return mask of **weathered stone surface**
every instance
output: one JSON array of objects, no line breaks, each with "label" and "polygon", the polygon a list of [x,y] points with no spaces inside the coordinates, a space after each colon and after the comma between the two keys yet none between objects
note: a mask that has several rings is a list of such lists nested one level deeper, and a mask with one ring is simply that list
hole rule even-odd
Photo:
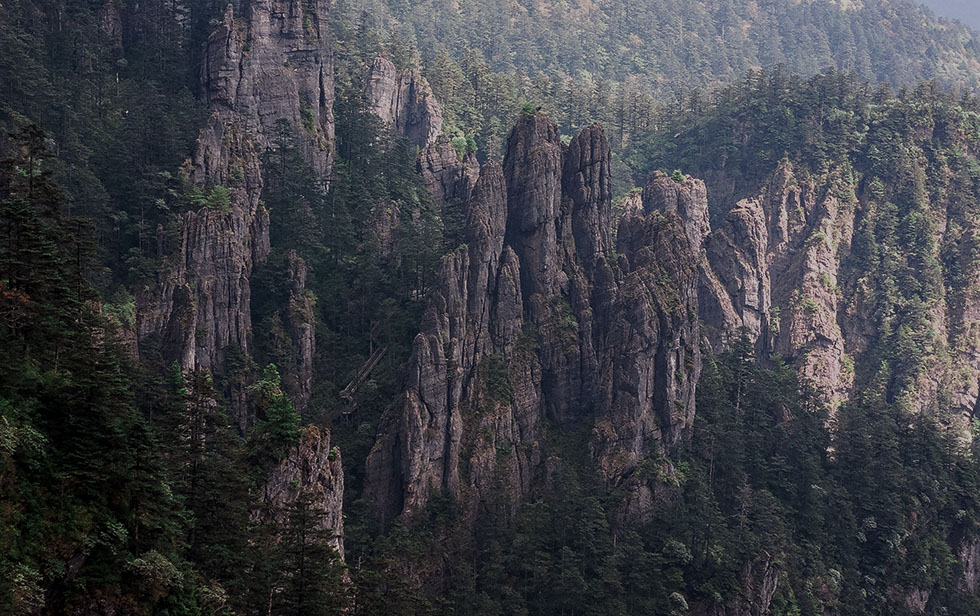
[{"label": "weathered stone surface", "polygon": [[543,323],[550,314],[545,301],[555,296],[564,280],[558,259],[558,220],[561,197],[561,180],[563,149],[557,127],[551,119],[542,114],[529,114],[523,116],[510,134],[507,144],[507,155],[504,161],[504,173],[507,180],[507,243],[516,251],[521,263],[521,289],[530,306],[531,318],[537,324]]},{"label": "weathered stone surface", "polygon": [[480,174],[480,167],[475,155],[471,153],[461,159],[445,136],[441,135],[421,150],[418,161],[418,168],[432,196],[441,202],[464,201],[475,184]]},{"label": "weathered stone surface", "polygon": [[158,334],[164,359],[179,362],[184,371],[199,368],[210,370],[221,369],[226,350],[232,346],[248,354],[251,329],[249,277],[255,264],[267,256],[269,249],[269,215],[259,201],[262,183],[258,159],[250,141],[235,124],[222,125],[217,117],[212,117],[199,142],[216,138],[224,145],[218,150],[209,150],[213,157],[204,157],[206,148],[199,148],[193,179],[205,187],[222,184],[229,192],[226,210],[205,208],[180,214],[178,218],[179,245],[169,246],[160,228],[161,270],[157,286],[141,290],[137,295],[137,331],[141,341],[148,341]]},{"label": "weathered stone surface", "polygon": [[365,99],[368,110],[376,115],[397,133],[403,135],[421,148],[432,145],[441,134],[443,118],[441,108],[433,95],[429,86],[418,68],[402,73],[386,56],[379,56],[374,62],[365,84]]},{"label": "weathered stone surface", "polygon": [[284,380],[285,388],[298,412],[303,416],[307,414],[313,387],[313,360],[316,348],[316,337],[315,300],[306,290],[307,264],[295,251],[290,251],[286,258],[287,270],[290,282],[289,297],[284,316],[285,329],[291,339],[294,351],[293,364],[284,370]]},{"label": "weathered stone surface", "polygon": [[344,493],[344,480],[339,449],[330,447],[330,432],[311,426],[304,429],[297,445],[291,448],[279,465],[273,469],[261,491],[260,505],[253,513],[253,518],[262,520],[265,516],[284,526],[288,523],[288,508],[301,494],[310,498],[312,505],[320,515],[319,529],[332,537],[331,543],[342,559],[344,555],[342,509]]},{"label": "weathered stone surface", "polygon": [[[403,403],[387,415],[367,464],[367,497],[385,526],[400,514],[415,514],[440,490],[460,497],[470,516],[485,510],[512,513],[537,476],[546,475],[539,442],[545,417],[568,429],[594,426],[592,450],[611,485],[618,485],[647,456],[662,454],[682,438],[694,412],[693,393],[700,367],[696,313],[697,277],[689,241],[678,217],[635,212],[621,229],[619,252],[626,252],[621,265],[609,265],[610,233],[609,147],[599,126],[589,127],[563,148],[556,126],[545,115],[525,115],[511,133],[504,166],[486,165],[466,203],[467,220],[466,245],[444,258],[414,346]],[[649,511],[638,483],[632,509]]]},{"label": "weathered stone surface", "polygon": [[727,216],[724,226],[710,235],[705,242],[707,265],[703,269],[700,296],[707,309],[701,316],[707,326],[707,335],[714,348],[719,349],[744,329],[752,341],[764,341],[771,303],[771,286],[767,261],[768,236],[765,214],[758,200],[743,200]]},{"label": "weathered stone surface", "polygon": [[660,171],[655,171],[648,181],[642,192],[643,207],[646,214],[655,211],[669,212],[677,215],[682,220],[694,254],[699,255],[703,240],[711,232],[708,207],[707,190],[704,182],[687,176],[681,181],[676,181]]},{"label": "weathered stone surface", "polygon": [[565,156],[562,177],[562,192],[571,202],[571,221],[576,253],[589,270],[596,259],[603,258],[611,247],[610,230],[611,183],[609,160],[609,148],[602,130],[597,124],[581,131],[572,141]]},{"label": "weathered stone surface", "polygon": [[958,587],[960,591],[973,595],[977,593],[980,588],[980,541],[975,540],[962,541],[958,547],[956,553],[962,572],[962,576],[959,582]]},{"label": "weathered stone surface", "polygon": [[[287,120],[297,136],[296,141],[307,161],[326,182],[332,166],[334,141],[333,100],[333,63],[329,41],[329,1],[253,0],[243,3],[242,18],[236,18],[231,4],[209,38],[202,67],[202,91],[212,113],[200,133],[193,157],[184,170],[186,180],[206,194],[218,195],[215,206],[182,212],[177,219],[180,241],[170,246],[162,229],[158,230],[161,270],[157,286],[139,291],[137,332],[143,347],[158,345],[165,361],[178,361],[182,368],[222,372],[228,351],[250,354],[251,330],[250,279],[254,266],[269,254],[269,214],[260,201],[263,183],[258,157],[275,144],[281,130],[279,120]],[[311,302],[303,292],[305,267],[295,260],[289,262],[294,289],[284,310],[284,321],[297,349],[296,365],[284,371],[297,407],[306,408],[312,386],[312,355],[314,351]],[[240,428],[249,425],[242,382],[230,392]],[[219,196],[227,190],[227,202]]]},{"label": "weathered stone surface", "polygon": [[699,604],[691,606],[691,614],[698,616],[767,616],[771,613],[770,608],[778,586],[781,573],[770,557],[761,557],[743,567],[740,577],[740,590],[738,596],[724,605],[714,604]]},{"label": "weathered stone surface", "polygon": [[618,232],[618,252],[626,256],[608,340],[609,351],[600,382],[607,388],[599,405],[599,418],[591,443],[605,478],[614,484],[634,470],[645,458],[659,452],[650,448],[649,443],[654,442],[669,448],[678,442],[695,416],[695,390],[701,371],[699,324],[697,318],[697,270],[689,242],[679,218],[654,212],[648,216],[634,210],[625,213]]},{"label": "weathered stone surface", "polygon": [[[504,179],[500,166],[488,165],[483,170],[470,199],[466,232],[468,244],[445,257],[423,318],[421,333],[415,338],[404,402],[398,412],[390,414],[380,437],[368,460],[368,473],[373,479],[367,488],[368,498],[377,504],[377,510],[386,521],[403,511],[414,511],[426,502],[434,491],[448,489],[458,493],[460,488],[459,467],[464,392],[472,388],[479,362],[497,347],[490,329],[492,304],[498,282],[497,278],[504,240],[506,215]],[[510,302],[521,302],[518,288]],[[504,342],[506,335],[495,337]],[[515,290],[507,289],[505,296]]]},{"label": "weathered stone surface", "polygon": [[[842,203],[830,192],[820,197],[811,184],[797,181],[789,164],[781,166],[758,198],[742,200],[729,212],[723,225],[704,239],[705,257],[700,266],[699,299],[700,318],[705,325],[705,338],[714,350],[723,349],[744,331],[762,359],[777,354],[796,365],[804,379],[814,384],[819,397],[833,410],[847,397],[853,378],[839,317],[841,310],[838,281],[842,259],[849,253],[854,224],[854,203]],[[675,207],[671,191],[660,188],[654,194],[668,194],[668,198],[649,199],[665,211],[685,212],[696,219],[685,222],[685,229],[703,229],[704,210],[696,206]],[[664,178],[655,178],[655,183],[664,184]]]},{"label": "weathered stone surface", "polygon": [[329,0],[251,0],[243,3],[242,17],[236,19],[231,5],[209,38],[202,70],[204,93],[211,110],[225,121],[236,121],[255,143],[258,153],[273,149],[279,134],[278,122],[283,119],[289,122],[304,157],[322,179],[329,178],[334,156],[333,63],[329,31]]}]

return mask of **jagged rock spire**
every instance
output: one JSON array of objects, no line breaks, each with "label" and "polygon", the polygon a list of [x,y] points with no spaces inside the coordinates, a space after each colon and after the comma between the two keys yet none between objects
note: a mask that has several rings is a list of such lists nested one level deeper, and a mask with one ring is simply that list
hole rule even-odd
[{"label": "jagged rock spire", "polygon": [[621,243],[618,251],[629,251],[620,265],[610,265],[610,228],[609,147],[599,126],[587,127],[565,148],[555,125],[545,114],[524,115],[510,134],[504,166],[486,165],[467,200],[467,244],[444,258],[409,364],[409,377],[403,401],[388,413],[367,463],[367,497],[385,525],[401,514],[419,511],[437,491],[461,496],[470,516],[487,507],[515,507],[543,466],[540,437],[546,417],[571,430],[593,427],[593,451],[612,486],[627,480],[643,457],[662,452],[681,439],[694,411],[693,394],[700,368],[696,314],[696,279],[690,245],[679,217],[635,212],[629,218],[633,236],[653,243],[654,247]]}]

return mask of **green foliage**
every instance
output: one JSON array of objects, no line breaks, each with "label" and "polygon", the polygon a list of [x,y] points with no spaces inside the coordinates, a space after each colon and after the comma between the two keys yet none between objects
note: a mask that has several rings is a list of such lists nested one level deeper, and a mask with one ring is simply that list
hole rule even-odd
[{"label": "green foliage", "polygon": [[[604,498],[598,471],[573,436],[550,437],[541,445],[550,454],[551,479],[529,495],[513,523],[500,516],[512,496],[506,488],[490,496],[491,512],[478,523],[475,537],[462,525],[455,509],[436,499],[416,518],[412,531],[399,526],[372,544],[368,565],[358,573],[366,601],[375,606],[378,579],[388,579],[392,585],[383,596],[409,613],[441,614],[524,613],[557,615],[574,611],[597,614],[680,613],[686,607],[732,604],[743,592],[748,565],[756,575],[772,566],[781,572],[772,608],[775,613],[816,616],[832,609],[845,616],[900,613],[902,598],[888,588],[929,588],[946,613],[969,615],[972,604],[956,592],[958,564],[948,537],[975,536],[974,518],[980,492],[980,466],[928,419],[907,417],[875,393],[839,410],[832,457],[826,413],[799,384],[794,369],[778,363],[768,368],[755,363],[751,344],[745,339],[707,365],[701,384],[692,442],[677,457],[646,460],[631,480],[652,486],[663,497],[647,523],[623,527],[611,522],[623,492]],[[427,592],[427,573],[416,583],[406,583],[395,570],[428,571],[437,561],[448,592]],[[497,447],[498,456],[511,456],[507,443]]]},{"label": "green foliage", "polygon": [[[181,503],[173,493],[161,450],[145,417],[133,406],[135,377],[108,333],[111,324],[97,311],[99,296],[87,281],[93,262],[84,224],[61,216],[64,194],[53,180],[46,136],[34,126],[15,134],[0,168],[0,205],[5,223],[0,230],[0,263],[4,278],[0,325],[0,446],[3,479],[0,483],[0,568],[0,611],[18,613],[87,611],[88,602],[100,594],[115,598],[125,586],[129,603],[148,609],[165,594],[177,594],[183,582]],[[85,565],[73,575],[66,575],[64,563],[74,557]]]},{"label": "green foliage", "polygon": [[679,169],[675,169],[671,175],[671,179],[678,183],[683,183],[685,180],[685,174]]},{"label": "green foliage", "polygon": [[479,372],[488,396],[491,402],[506,404],[510,402],[512,393],[507,364],[503,357],[499,355],[493,355],[482,360],[479,367]]},{"label": "green foliage", "polygon": [[315,110],[310,107],[304,107],[301,112],[302,118],[302,123],[304,128],[308,134],[312,135],[316,134],[316,119]]},{"label": "green foliage", "polygon": [[[782,572],[773,611],[786,614],[888,614],[900,609],[891,589],[928,587],[948,613],[976,614],[976,600],[959,594],[954,539],[976,537],[978,469],[926,417],[903,414],[937,345],[929,327],[938,299],[968,287],[979,252],[971,233],[980,182],[978,103],[922,86],[895,96],[835,71],[800,80],[781,70],[749,74],[731,87],[702,92],[753,67],[782,64],[807,75],[828,65],[896,84],[927,75],[966,87],[976,84],[977,35],[933,22],[908,3],[859,3],[845,11],[833,3],[641,2],[607,2],[588,10],[501,11],[498,2],[406,3],[399,0],[338,3],[332,20],[338,52],[337,162],[329,193],[297,151],[294,129],[317,134],[315,109],[303,108],[299,127],[284,121],[263,162],[264,200],[270,212],[273,253],[252,277],[255,354],[263,373],[230,348],[222,377],[162,365],[143,351],[138,366],[117,348],[116,330],[135,326],[135,296],[155,283],[160,256],[179,243],[174,220],[189,208],[227,215],[246,169],[232,164],[227,187],[192,185],[177,170],[190,153],[208,111],[186,88],[200,74],[199,50],[222,3],[189,3],[177,21],[164,3],[65,3],[6,0],[0,7],[0,149],[0,503],[0,613],[279,614],[674,614],[737,597],[746,565],[772,562]],[[438,210],[415,171],[415,146],[385,130],[362,106],[360,77],[381,46],[404,68],[420,62],[444,109],[456,153],[499,157],[507,131],[520,113],[548,112],[566,135],[593,121],[604,122],[617,150],[612,161],[620,195],[651,168],[727,173],[739,195],[752,193],[785,160],[817,187],[863,207],[847,268],[871,276],[868,317],[880,335],[854,370],[863,396],[839,411],[832,457],[826,417],[783,365],[756,366],[746,343],[708,365],[700,387],[694,436],[668,457],[643,462],[633,478],[647,480],[657,507],[646,525],[620,526],[622,486],[612,489],[590,462],[588,430],[541,435],[549,478],[536,483],[519,510],[505,478],[477,515],[442,497],[416,519],[380,537],[353,513],[349,538],[359,602],[351,608],[342,570],[311,491],[275,511],[255,503],[270,470],[296,442],[304,419],[333,424],[335,441],[343,442],[349,500],[358,514],[365,458],[386,409],[398,398],[406,360],[441,256],[463,240],[460,203]],[[297,325],[317,328],[317,389],[303,419],[293,405],[296,344],[289,330]],[[341,418],[338,391],[382,344],[389,352],[357,392],[357,414]],[[505,360],[491,355],[478,373],[491,399],[506,402],[513,394]],[[573,345],[580,325],[566,301],[546,324]],[[533,444],[505,441],[496,447],[502,478]],[[123,10],[125,44],[120,48],[104,31],[106,6]],[[538,334],[528,326],[516,344],[518,358],[538,350]],[[293,253],[309,267],[305,292],[294,294]],[[232,417],[222,400],[247,399],[256,414]],[[717,218],[728,204],[725,196],[711,201]],[[303,4],[303,31],[317,29]]]},{"label": "green foliage", "polygon": [[126,328],[133,328],[136,324],[136,306],[135,297],[123,288],[119,288],[114,295],[111,302],[103,304],[103,309],[106,313],[114,316]]},{"label": "green foliage", "polygon": [[297,496],[283,511],[269,512],[270,517],[250,531],[256,539],[252,550],[256,559],[253,574],[248,581],[251,605],[264,604],[269,613],[285,615],[301,614],[315,616],[331,616],[349,613],[351,607],[343,564],[332,544],[335,539],[324,528],[325,512],[314,491],[301,488]]},{"label": "green foliage", "polygon": [[[698,88],[716,88],[757,67],[810,76],[829,68],[854,73],[861,79],[898,86],[932,78],[949,87],[976,89],[980,80],[970,68],[980,57],[979,35],[962,27],[939,22],[925,9],[910,2],[872,3],[770,2],[763,8],[746,0],[719,2],[699,0],[678,6],[670,0],[609,1],[581,10],[565,10],[550,2],[547,9],[512,12],[501,2],[464,3],[450,6],[438,1],[407,5],[400,0],[348,0],[337,5],[335,25],[340,47],[362,53],[352,74],[361,76],[380,46],[403,61],[400,66],[421,66],[445,112],[447,123],[475,136],[482,152],[491,160],[499,156],[509,128],[521,113],[534,113],[539,107],[556,119],[563,134],[571,134],[593,122],[603,122],[615,148],[629,143],[637,136],[662,125],[661,115],[676,110],[702,112],[708,98]],[[827,115],[827,125],[845,126],[855,119],[844,115]],[[638,178],[643,178],[651,167],[633,166]]]},{"label": "green foliage", "polygon": [[257,424],[250,438],[254,441],[253,447],[260,459],[264,458],[270,462],[277,462],[284,457],[288,449],[298,441],[301,431],[301,418],[294,408],[289,398],[281,389],[281,377],[275,364],[269,364],[264,370],[261,379],[251,387],[256,399],[254,405],[256,410]]},{"label": "green foliage", "polygon": [[455,131],[450,142],[456,152],[461,158],[466,155],[477,151],[477,147],[475,139],[472,135],[467,135],[460,131]]},{"label": "green foliage", "polygon": [[216,185],[206,188],[200,186],[196,184],[188,184],[185,188],[185,193],[184,198],[188,206],[197,209],[204,208],[222,215],[227,215],[232,212],[231,199],[231,192],[225,187],[220,185]]},{"label": "green foliage", "polygon": [[207,208],[222,214],[231,214],[231,202],[230,193],[228,189],[219,185],[212,187],[207,196],[205,203]]}]

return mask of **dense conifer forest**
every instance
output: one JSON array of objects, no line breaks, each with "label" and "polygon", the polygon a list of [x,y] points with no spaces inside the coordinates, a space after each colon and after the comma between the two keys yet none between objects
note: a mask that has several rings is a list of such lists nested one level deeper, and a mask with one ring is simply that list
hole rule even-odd
[{"label": "dense conifer forest", "polygon": [[970,615],[980,612],[980,473],[976,416],[980,371],[980,98],[980,34],[905,0],[534,1],[212,0],[4,0],[0,7],[0,613],[22,615],[628,615],[757,616]]}]

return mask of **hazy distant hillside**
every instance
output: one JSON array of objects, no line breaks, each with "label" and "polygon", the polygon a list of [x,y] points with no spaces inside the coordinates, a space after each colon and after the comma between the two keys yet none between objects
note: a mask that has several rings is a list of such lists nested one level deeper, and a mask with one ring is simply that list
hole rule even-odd
[{"label": "hazy distant hillside", "polygon": [[[376,19],[385,14],[404,24],[401,35],[416,38],[424,56],[430,57],[442,46],[458,57],[471,47],[482,52],[495,70],[539,74],[593,75],[622,81],[628,76],[643,77],[654,87],[689,87],[725,82],[749,69],[784,64],[792,73],[813,74],[831,66],[871,80],[899,84],[935,78],[948,85],[980,85],[980,39],[967,29],[939,21],[911,0],[846,2],[834,0],[789,1],[785,0],[694,0],[686,3],[675,0],[594,0],[571,3],[555,0],[425,0],[409,3],[398,0],[346,0],[347,9],[364,10]],[[932,0],[931,5],[946,5],[948,15],[967,15],[970,0]]]},{"label": "hazy distant hillside", "polygon": [[409,3],[402,0],[339,0],[335,5],[340,70],[355,79],[367,69],[373,45],[380,43],[402,68],[418,63],[443,107],[446,133],[459,139],[472,138],[483,158],[499,155],[508,129],[525,102],[550,113],[566,136],[595,121],[611,127],[617,144],[657,124],[661,105],[690,89],[720,87],[751,71],[782,66],[787,74],[812,75],[831,69],[895,87],[933,79],[946,89],[980,90],[980,34],[960,24],[938,18],[930,10],[910,0],[693,0],[685,3],[678,0],[430,0]]},{"label": "hazy distant hillside", "polygon": [[964,23],[974,28],[980,28],[980,8],[974,0],[923,0],[923,4],[930,7],[938,14],[942,16],[958,19]]}]

